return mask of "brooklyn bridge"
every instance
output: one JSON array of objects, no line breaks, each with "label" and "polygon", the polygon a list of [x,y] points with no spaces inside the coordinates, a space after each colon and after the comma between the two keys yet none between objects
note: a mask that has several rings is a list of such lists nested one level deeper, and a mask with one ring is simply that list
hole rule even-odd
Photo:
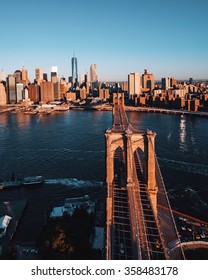
[{"label": "brooklyn bridge", "polygon": [[106,248],[106,259],[111,260],[126,259],[131,260],[156,260],[160,259],[177,260],[185,259],[182,245],[179,236],[174,218],[156,156],[155,151],[155,139],[156,133],[149,130],[145,131],[140,131],[134,128],[129,122],[125,112],[124,101],[123,94],[114,94],[113,101],[114,105],[113,110],[113,124],[111,129],[107,129],[105,134],[106,140],[106,180],[108,192],[106,205],[107,211]]}]

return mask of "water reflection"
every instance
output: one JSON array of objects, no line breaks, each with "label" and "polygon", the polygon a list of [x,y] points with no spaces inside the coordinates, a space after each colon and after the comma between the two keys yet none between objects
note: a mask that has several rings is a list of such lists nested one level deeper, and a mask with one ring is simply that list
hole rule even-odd
[{"label": "water reflection", "polygon": [[19,128],[25,128],[29,126],[31,122],[31,116],[23,114],[24,113],[17,113],[16,115],[15,113],[16,120],[16,124],[17,124]]},{"label": "water reflection", "polygon": [[170,132],[167,136],[167,140],[170,141],[171,135],[171,134]]},{"label": "water reflection", "polygon": [[9,114],[5,113],[1,113],[0,116],[0,124],[1,126],[5,126],[8,122],[8,120]]},{"label": "water reflection", "polygon": [[183,150],[187,150],[186,139],[186,120],[183,115],[182,117],[181,115],[180,126],[180,149]]},{"label": "water reflection", "polygon": [[[145,129],[148,127],[144,128],[143,127],[143,120],[144,122],[143,117],[144,113],[140,112],[127,112],[127,116],[129,121],[132,125],[135,128],[140,130]],[[148,114],[145,115],[148,116]]]}]

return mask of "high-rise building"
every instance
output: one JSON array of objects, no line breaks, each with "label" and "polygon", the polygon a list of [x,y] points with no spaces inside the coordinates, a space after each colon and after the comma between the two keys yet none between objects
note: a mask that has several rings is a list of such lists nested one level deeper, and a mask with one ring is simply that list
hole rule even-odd
[{"label": "high-rise building", "polygon": [[27,87],[26,86],[23,90],[23,99],[30,101],[28,100],[29,98],[29,92]]},{"label": "high-rise building", "polygon": [[166,78],[162,78],[162,90],[167,90],[171,88],[172,88],[177,85],[177,82],[175,78],[171,78],[170,77]]},{"label": "high-rise building", "polygon": [[24,85],[21,83],[16,83],[16,87],[17,97],[17,103],[23,100],[23,93]]},{"label": "high-rise building", "polygon": [[42,81],[40,85],[41,93],[41,101],[46,103],[49,102],[54,101],[54,83],[50,82],[47,82],[43,81],[43,83]]},{"label": "high-rise building", "polygon": [[171,87],[176,87],[177,85],[178,84],[176,79],[175,78],[171,78]]},{"label": "high-rise building", "polygon": [[1,73],[0,81],[6,81],[6,74],[5,70],[2,70]]},{"label": "high-rise building", "polygon": [[148,73],[148,71],[146,68],[144,71],[144,74],[142,74],[142,86],[143,88],[147,88],[152,91],[154,88],[155,87],[154,76],[153,74]]},{"label": "high-rise building", "polygon": [[109,99],[110,95],[109,92],[109,88],[100,88],[99,91],[99,98],[102,99]]},{"label": "high-rise building", "polygon": [[24,86],[28,86],[29,83],[28,72],[23,65],[22,72],[22,80],[18,81],[24,84]]},{"label": "high-rise building", "polygon": [[40,89],[39,85],[35,84],[31,85],[29,85],[28,88],[28,94],[31,101],[35,102],[39,102],[40,100]]},{"label": "high-rise building", "polygon": [[[97,66],[96,64],[92,64],[90,67],[90,74],[91,90],[92,94],[93,94],[95,89],[96,91],[98,87],[98,77],[97,70]],[[97,92],[94,93],[97,94]]]},{"label": "high-rise building", "polygon": [[58,83],[53,83],[54,85],[54,100],[60,100],[60,84]]},{"label": "high-rise building", "polygon": [[97,67],[97,65],[96,64],[92,64],[90,67],[90,81],[91,83],[95,83],[98,82]]},{"label": "high-rise building", "polygon": [[51,82],[56,83],[58,83],[58,77],[56,72],[51,72]]},{"label": "high-rise building", "polygon": [[48,78],[47,73],[43,73],[43,80],[48,81]]},{"label": "high-rise building", "polygon": [[87,83],[88,83],[88,74],[85,74],[84,77],[84,82]]},{"label": "high-rise building", "polygon": [[121,87],[124,92],[128,92],[128,82],[124,81],[126,82],[121,83]]},{"label": "high-rise building", "polygon": [[36,68],[35,71],[35,79],[37,80],[41,80],[39,81],[43,80],[43,69],[41,68]]},{"label": "high-rise building", "polygon": [[76,99],[76,92],[70,92],[72,91],[66,93],[66,99],[70,101],[75,101]]},{"label": "high-rise building", "polygon": [[86,89],[84,86],[83,88],[79,90],[80,96],[80,98],[81,100],[86,99],[87,93],[86,94]]},{"label": "high-rise building", "polygon": [[57,66],[52,66],[51,77],[51,82],[56,83],[58,83],[58,70]]},{"label": "high-rise building", "polygon": [[65,77],[62,76],[60,80],[60,84],[66,84],[66,80]]},{"label": "high-rise building", "polygon": [[22,79],[22,72],[20,70],[16,70],[13,75],[14,75],[16,79],[16,83],[19,83]]},{"label": "high-rise building", "polygon": [[84,79],[85,86],[86,90],[86,93],[89,94],[89,85],[88,78],[88,74],[85,74]]},{"label": "high-rise building", "polygon": [[77,58],[74,56],[76,55],[74,55],[71,60],[72,72],[72,83],[73,85],[78,82],[78,73]]},{"label": "high-rise building", "polygon": [[84,78],[84,74],[82,72],[79,76],[79,84],[82,85],[84,83],[85,79]]},{"label": "high-rise building", "polygon": [[162,90],[167,90],[171,87],[170,84],[170,78],[162,78]]},{"label": "high-rise building", "polygon": [[0,105],[5,105],[7,102],[7,100],[5,88],[3,84],[4,83],[0,83]]},{"label": "high-rise building", "polygon": [[60,99],[64,99],[66,96],[66,90],[67,92],[66,87],[66,83],[60,83],[59,86],[60,90],[59,88],[60,95]]},{"label": "high-rise building", "polygon": [[193,84],[193,78],[189,78],[189,84]]},{"label": "high-rise building", "polygon": [[24,66],[23,65],[22,72],[22,80],[27,81],[28,79],[28,73]]},{"label": "high-rise building", "polygon": [[133,96],[136,95],[140,95],[141,93],[141,75],[138,73],[130,73],[128,76],[128,85],[129,99],[133,99]]},{"label": "high-rise building", "polygon": [[51,72],[51,82],[56,83],[58,83],[58,77],[56,72]]},{"label": "high-rise building", "polygon": [[7,80],[7,90],[8,102],[9,104],[13,104],[17,103],[16,87],[16,77],[15,79],[14,75],[8,75]]}]

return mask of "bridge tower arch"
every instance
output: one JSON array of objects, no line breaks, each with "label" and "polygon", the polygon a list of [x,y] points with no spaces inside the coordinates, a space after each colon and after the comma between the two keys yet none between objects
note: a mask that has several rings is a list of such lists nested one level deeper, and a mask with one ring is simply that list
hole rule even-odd
[{"label": "bridge tower arch", "polygon": [[126,157],[126,171],[127,183],[133,182],[134,178],[132,179],[133,157],[135,150],[139,148],[144,154],[146,163],[143,167],[144,176],[147,186],[148,192],[153,209],[156,216],[157,216],[157,198],[158,188],[156,182],[155,156],[155,146],[154,142],[156,133],[148,130],[145,134],[143,133],[135,133],[129,130],[120,133],[116,132],[112,132],[112,130],[107,130],[105,134],[106,138],[106,184],[113,184],[114,176],[114,155],[117,148],[120,147],[124,150]]},{"label": "bridge tower arch", "polygon": [[108,184],[112,184],[114,179],[114,157],[116,149],[120,148],[124,149],[124,142],[122,133],[112,133],[109,129],[109,131],[107,130],[105,134],[106,140],[106,183]]}]

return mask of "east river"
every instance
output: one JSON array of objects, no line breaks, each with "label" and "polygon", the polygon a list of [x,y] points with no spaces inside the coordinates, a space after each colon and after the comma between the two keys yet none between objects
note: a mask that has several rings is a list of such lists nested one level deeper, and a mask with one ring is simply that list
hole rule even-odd
[{"label": "east river", "polygon": [[[94,197],[105,197],[105,140],[104,131],[112,126],[112,112],[98,111],[71,111],[48,115],[30,115],[6,113],[0,115],[0,179],[9,179],[13,173],[18,177],[41,175],[45,178],[44,186],[37,188],[23,188],[8,190],[1,190],[0,195],[0,201],[27,199],[28,203],[14,239],[18,242],[33,242],[39,235],[48,213],[51,208],[62,203],[65,198],[84,194],[88,194]],[[193,116],[168,115],[156,113],[128,112],[128,117],[133,126],[140,129],[150,129],[156,132],[156,151],[172,208],[198,218],[208,221],[208,118]]]}]

